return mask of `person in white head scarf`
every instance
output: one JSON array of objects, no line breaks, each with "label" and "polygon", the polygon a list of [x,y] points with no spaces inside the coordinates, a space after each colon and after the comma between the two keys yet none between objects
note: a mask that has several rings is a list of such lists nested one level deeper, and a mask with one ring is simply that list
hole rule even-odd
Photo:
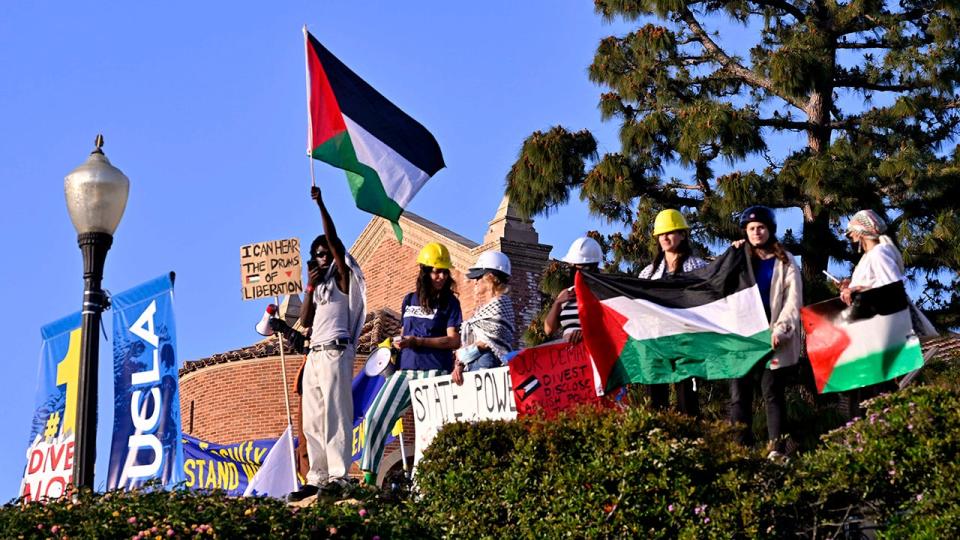
[{"label": "person in white head scarf", "polygon": [[[854,243],[858,244],[863,255],[855,267],[851,279],[841,281],[841,299],[849,306],[853,300],[852,296],[854,292],[883,286],[898,281],[905,281],[905,266],[901,254],[889,236],[885,234],[888,224],[873,210],[861,210],[854,215],[848,223],[846,236]],[[923,313],[911,301],[910,309],[915,331],[921,336],[937,335],[936,329]]]},{"label": "person in white head scarf", "polygon": [[841,291],[841,299],[849,305],[852,301],[852,292],[878,287],[904,279],[904,264],[901,254],[890,238],[884,233],[887,228],[885,221],[873,210],[861,210],[854,215],[848,223],[846,236],[853,242],[858,244],[860,249],[864,254],[854,269],[850,282],[844,282]]}]

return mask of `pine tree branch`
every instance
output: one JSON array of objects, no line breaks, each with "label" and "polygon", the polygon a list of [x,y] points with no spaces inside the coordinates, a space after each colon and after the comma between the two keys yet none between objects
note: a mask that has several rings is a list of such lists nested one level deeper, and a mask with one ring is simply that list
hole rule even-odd
[{"label": "pine tree branch", "polygon": [[931,11],[923,8],[915,8],[900,13],[892,14],[887,14],[877,17],[866,15],[856,19],[849,25],[841,30],[837,35],[843,35],[864,32],[881,27],[891,26],[896,23],[909,22],[917,20]]},{"label": "pine tree branch", "polygon": [[799,22],[803,22],[806,18],[806,13],[796,6],[786,1],[776,0],[750,0],[755,4],[762,7],[769,7],[774,9],[778,9],[794,17]]},{"label": "pine tree branch", "polygon": [[738,63],[731,57],[715,42],[711,38],[693,14],[688,7],[684,7],[679,13],[680,18],[687,26],[708,53],[713,56],[714,60],[721,65],[721,69],[738,77],[751,86],[762,88],[799,109],[803,111],[806,105],[794,97],[781,95],[775,90],[772,80],[762,77]]},{"label": "pine tree branch", "polygon": [[874,83],[862,78],[838,78],[834,84],[834,88],[855,88],[867,90],[880,91],[901,92],[922,89],[929,86],[921,84],[890,84]]},{"label": "pine tree branch", "polygon": [[851,118],[845,120],[832,122],[822,125],[804,121],[797,121],[779,118],[759,118],[755,120],[756,125],[766,127],[771,127],[788,130],[803,131],[814,129],[822,129],[825,127],[831,130],[847,130],[858,131],[859,119]]},{"label": "pine tree branch", "polygon": [[884,39],[865,39],[864,41],[852,42],[841,41],[837,43],[836,48],[839,49],[898,49],[910,46],[922,46],[931,44],[935,42],[933,36],[928,36],[922,39],[914,38],[905,40],[901,43],[892,43]]}]

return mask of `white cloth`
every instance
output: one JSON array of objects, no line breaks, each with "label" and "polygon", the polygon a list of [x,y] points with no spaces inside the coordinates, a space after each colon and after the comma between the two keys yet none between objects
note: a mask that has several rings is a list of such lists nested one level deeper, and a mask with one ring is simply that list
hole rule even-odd
[{"label": "white cloth", "polygon": [[[643,279],[661,279],[664,275],[666,271],[666,259],[660,261],[659,265],[655,269],[652,263],[648,265],[640,272],[639,277]],[[698,257],[692,256],[688,256],[684,261],[682,265],[682,272],[689,272],[709,265],[706,261]]]},{"label": "white cloth", "polygon": [[771,328],[771,335],[779,337],[779,345],[775,350],[775,354],[768,365],[771,370],[795,365],[798,361],[801,351],[803,338],[799,311],[801,307],[803,294],[800,273],[792,254],[786,252],[789,263],[776,259],[772,276],[770,290]]},{"label": "white cloth", "polygon": [[270,496],[276,498],[282,498],[297,489],[296,473],[294,463],[294,451],[291,432],[291,426],[288,425],[284,432],[267,454],[262,464],[248,484],[242,496]]},{"label": "white cloth", "polygon": [[898,251],[892,244],[882,243],[865,252],[854,269],[849,287],[875,288],[898,281],[905,280],[902,269],[898,261],[902,260]]},{"label": "white cloth", "polygon": [[353,406],[351,385],[355,347],[349,346],[341,351],[333,350],[311,351],[308,355],[303,374],[302,417],[310,467],[307,476],[307,483],[317,487],[333,479],[347,478],[352,461]]}]

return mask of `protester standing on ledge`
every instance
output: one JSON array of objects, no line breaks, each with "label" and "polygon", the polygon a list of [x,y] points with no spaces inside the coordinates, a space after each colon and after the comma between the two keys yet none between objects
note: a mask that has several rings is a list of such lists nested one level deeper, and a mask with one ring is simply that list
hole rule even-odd
[{"label": "protester standing on ledge", "polygon": [[[887,228],[885,221],[878,214],[871,210],[861,210],[854,215],[848,224],[846,235],[851,242],[857,244],[863,255],[855,267],[851,279],[841,281],[841,299],[848,305],[852,303],[853,293],[860,291],[885,285],[898,281],[905,281],[905,266],[901,254],[890,237],[884,234]],[[914,329],[919,336],[930,336],[937,335],[936,329],[923,313],[911,302],[910,309]]]},{"label": "protester standing on ledge", "polygon": [[[579,343],[582,339],[581,327],[579,319],[578,310],[574,288],[571,286],[558,294],[544,320],[544,330],[547,336],[551,336],[558,330],[562,330],[562,337],[571,343]],[[596,240],[585,236],[576,239],[570,246],[566,255],[561,260],[571,266],[571,278],[578,270],[597,271],[603,255],[600,245]]]},{"label": "protester standing on ledge", "polygon": [[[706,261],[693,255],[689,240],[689,226],[681,213],[674,209],[666,209],[657,214],[654,223],[653,235],[658,241],[658,253],[653,262],[640,272],[639,277],[643,279],[663,279],[681,273],[692,271],[707,265]],[[673,385],[677,395],[677,411],[692,417],[700,417],[700,408],[694,379],[690,378]],[[653,384],[646,386],[650,400],[651,407],[656,410],[666,410],[669,405],[669,384]]]},{"label": "protester standing on ledge", "polygon": [[511,263],[506,255],[498,251],[488,251],[481,254],[474,266],[469,269],[466,275],[474,284],[475,297],[480,305],[471,318],[463,322],[461,334],[463,346],[456,351],[452,380],[458,385],[463,383],[463,372],[500,367],[503,363],[503,359],[512,349],[514,338],[514,312],[511,298],[507,294],[510,288],[507,284],[511,271]]},{"label": "protester standing on ledge", "polygon": [[[785,416],[784,377],[781,369],[798,364],[802,340],[799,312],[802,300],[802,285],[800,274],[792,255],[786,251],[776,238],[777,227],[773,210],[763,206],[754,206],[742,211],[740,218],[740,226],[746,237],[747,248],[765,312],[770,322],[772,357],[766,364],[761,360],[745,377],[730,380],[730,418],[732,423],[741,425],[740,442],[747,445],[753,442],[752,422],[753,396],[758,378],[766,410],[768,437],[768,459],[780,459],[785,451],[783,427]],[[733,246],[740,248],[745,240],[738,240]]]},{"label": "protester standing on ledge", "polygon": [[352,460],[353,407],[351,386],[356,345],[365,317],[365,288],[363,275],[355,260],[346,252],[324,203],[319,188],[313,187],[310,194],[320,209],[324,234],[312,241],[308,265],[308,282],[300,319],[301,325],[311,327],[310,349],[303,372],[302,418],[308,454],[309,468],[304,487],[288,495],[289,501],[298,501],[323,491],[332,494],[341,491],[346,485]]},{"label": "protester standing on ledge", "polygon": [[395,423],[411,405],[409,381],[451,373],[453,365],[453,351],[461,346],[459,328],[462,322],[461,306],[455,295],[455,283],[450,274],[452,263],[447,248],[440,243],[430,242],[420,252],[417,259],[419,270],[415,291],[404,296],[401,307],[402,337],[394,342],[394,346],[400,349],[399,369],[389,376],[379,391],[366,415],[366,428],[364,436],[364,449],[361,468],[364,472],[364,484],[373,485],[381,462],[386,439]]}]

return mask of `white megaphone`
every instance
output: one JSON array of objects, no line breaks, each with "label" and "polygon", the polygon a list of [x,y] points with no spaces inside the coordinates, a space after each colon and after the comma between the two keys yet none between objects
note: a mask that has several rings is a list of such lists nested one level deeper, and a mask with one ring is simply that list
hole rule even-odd
[{"label": "white megaphone", "polygon": [[278,309],[277,304],[269,304],[266,309],[261,319],[257,324],[255,328],[258,333],[264,336],[270,336],[274,334],[274,330],[270,327],[269,321],[276,316]]}]

